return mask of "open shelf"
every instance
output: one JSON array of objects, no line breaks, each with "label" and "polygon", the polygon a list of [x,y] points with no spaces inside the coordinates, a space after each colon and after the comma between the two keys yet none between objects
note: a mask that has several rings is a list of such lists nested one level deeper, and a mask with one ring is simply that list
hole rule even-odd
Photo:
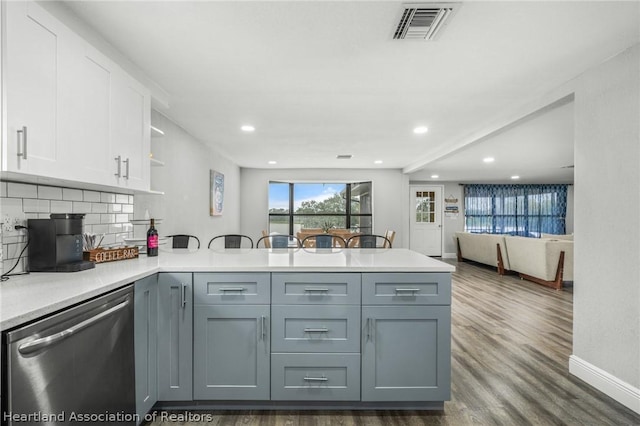
[{"label": "open shelf", "polygon": [[151,136],[154,137],[161,137],[165,135],[165,133],[160,129],[152,125],[150,126],[151,130]]}]

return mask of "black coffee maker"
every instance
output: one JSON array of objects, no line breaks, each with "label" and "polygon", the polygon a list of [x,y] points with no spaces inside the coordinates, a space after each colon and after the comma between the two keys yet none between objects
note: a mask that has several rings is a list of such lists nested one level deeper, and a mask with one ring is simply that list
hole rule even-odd
[{"label": "black coffee maker", "polygon": [[29,219],[27,223],[29,235],[29,271],[34,272],[72,272],[95,268],[95,263],[83,260],[83,222],[84,214],[51,214],[49,219]]}]

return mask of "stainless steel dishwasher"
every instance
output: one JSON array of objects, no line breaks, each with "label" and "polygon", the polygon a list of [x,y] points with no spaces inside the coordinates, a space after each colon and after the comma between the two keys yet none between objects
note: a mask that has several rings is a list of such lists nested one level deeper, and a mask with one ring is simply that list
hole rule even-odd
[{"label": "stainless steel dishwasher", "polygon": [[5,334],[6,344],[6,403],[2,421],[8,425],[19,424],[50,424],[55,425],[75,423],[96,424],[135,424],[134,347],[133,322],[133,285],[124,288],[79,305]]}]

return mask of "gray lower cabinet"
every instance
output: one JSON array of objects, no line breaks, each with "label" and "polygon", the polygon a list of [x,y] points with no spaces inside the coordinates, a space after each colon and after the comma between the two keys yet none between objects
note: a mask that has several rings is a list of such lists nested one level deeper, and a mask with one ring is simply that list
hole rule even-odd
[{"label": "gray lower cabinet", "polygon": [[450,306],[362,306],[362,401],[444,401],[450,399],[450,333],[451,327]]},{"label": "gray lower cabinet", "polygon": [[306,353],[302,354],[284,353],[273,353],[271,360],[271,400],[290,401],[360,401],[360,353]]},{"label": "gray lower cabinet", "polygon": [[193,289],[191,273],[158,273],[159,300],[158,309],[158,399],[162,401],[188,401],[193,399],[193,370],[192,366],[193,324]]},{"label": "gray lower cabinet", "polygon": [[193,347],[194,351],[194,400],[270,400],[270,302],[271,298],[270,273],[253,272],[251,273],[194,273],[195,292],[194,331]]},{"label": "gray lower cabinet", "polygon": [[157,275],[155,274],[135,282],[134,289],[134,336],[136,413],[141,422],[157,401],[158,397],[157,374],[157,342],[158,320],[157,312],[158,298]]}]

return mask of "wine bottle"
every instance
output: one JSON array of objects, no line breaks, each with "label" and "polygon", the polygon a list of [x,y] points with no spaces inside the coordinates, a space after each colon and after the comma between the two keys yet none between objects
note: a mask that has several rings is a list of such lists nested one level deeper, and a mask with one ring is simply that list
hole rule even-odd
[{"label": "wine bottle", "polygon": [[158,256],[158,233],[155,227],[155,221],[152,217],[150,220],[150,227],[147,232],[147,256]]}]

